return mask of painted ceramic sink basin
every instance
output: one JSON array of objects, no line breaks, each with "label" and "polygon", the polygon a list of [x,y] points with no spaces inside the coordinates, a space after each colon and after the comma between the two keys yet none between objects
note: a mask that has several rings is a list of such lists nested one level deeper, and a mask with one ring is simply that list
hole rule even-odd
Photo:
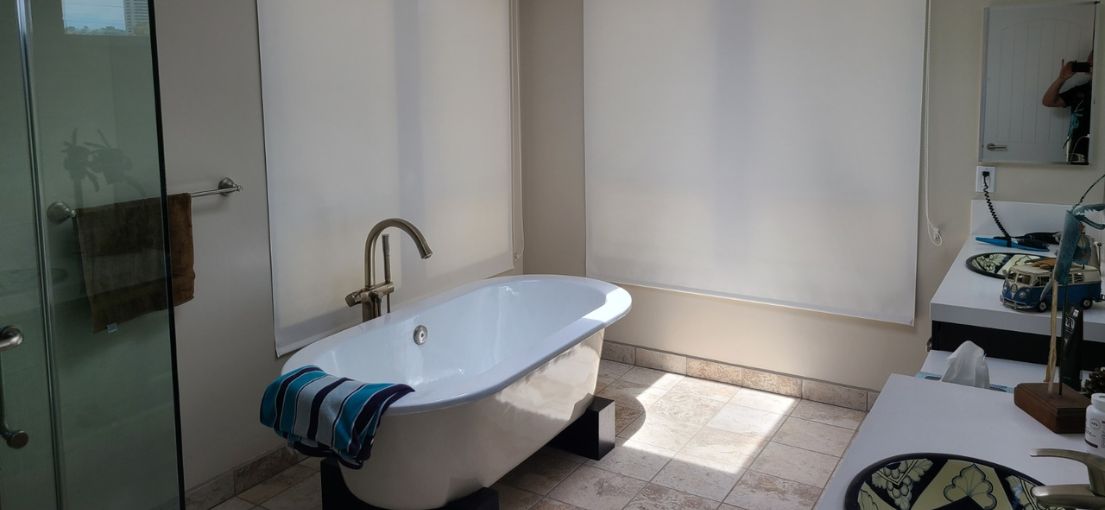
[{"label": "painted ceramic sink basin", "polygon": [[1018,510],[1042,510],[1031,493],[1031,488],[1041,484],[1037,480],[1004,466],[973,458],[945,454],[919,453],[898,456],[882,460],[861,471],[853,480],[845,495],[845,509],[850,510],[951,510],[955,509]]}]

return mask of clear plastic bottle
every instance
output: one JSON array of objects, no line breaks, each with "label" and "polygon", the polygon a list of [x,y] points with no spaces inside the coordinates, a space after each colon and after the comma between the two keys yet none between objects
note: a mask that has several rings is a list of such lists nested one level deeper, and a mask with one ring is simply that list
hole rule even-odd
[{"label": "clear plastic bottle", "polygon": [[1096,449],[1105,450],[1105,393],[1096,393],[1091,396],[1091,405],[1087,407],[1086,415],[1085,438],[1085,442]]}]

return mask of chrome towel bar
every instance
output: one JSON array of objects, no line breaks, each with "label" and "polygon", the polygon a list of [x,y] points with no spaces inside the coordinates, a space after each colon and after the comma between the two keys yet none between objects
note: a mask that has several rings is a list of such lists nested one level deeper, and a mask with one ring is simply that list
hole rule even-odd
[{"label": "chrome towel bar", "polygon": [[[199,191],[190,193],[193,198],[214,195],[221,195],[225,196],[242,190],[242,186],[238,184],[229,177],[225,177],[219,181],[217,188]],[[49,220],[55,223],[60,223],[72,218],[76,215],[75,211],[65,203],[59,201],[51,204],[47,209],[47,216]]]}]

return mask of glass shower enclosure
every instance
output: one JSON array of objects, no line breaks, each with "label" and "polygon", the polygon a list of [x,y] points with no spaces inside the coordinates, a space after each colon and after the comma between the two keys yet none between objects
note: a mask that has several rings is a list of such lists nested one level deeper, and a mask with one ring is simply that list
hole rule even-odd
[{"label": "glass shower enclosure", "polygon": [[[89,509],[154,509],[181,508],[181,479],[172,317],[169,302],[168,259],[155,66],[150,5],[146,0],[7,0],[0,3],[0,251],[0,510]],[[105,309],[133,311],[125,320],[104,319]],[[140,295],[164,306],[141,308]],[[117,213],[127,207],[134,214]]]}]

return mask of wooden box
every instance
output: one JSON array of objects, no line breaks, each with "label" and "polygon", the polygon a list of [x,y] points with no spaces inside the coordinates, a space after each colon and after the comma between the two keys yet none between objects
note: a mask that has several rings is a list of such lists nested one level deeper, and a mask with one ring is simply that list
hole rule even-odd
[{"label": "wooden box", "polygon": [[1090,400],[1069,386],[1063,384],[1062,395],[1052,395],[1047,392],[1047,383],[1024,383],[1016,386],[1014,390],[1014,404],[1055,433],[1069,434],[1074,433],[1084,433],[1086,409],[1090,404]]}]

